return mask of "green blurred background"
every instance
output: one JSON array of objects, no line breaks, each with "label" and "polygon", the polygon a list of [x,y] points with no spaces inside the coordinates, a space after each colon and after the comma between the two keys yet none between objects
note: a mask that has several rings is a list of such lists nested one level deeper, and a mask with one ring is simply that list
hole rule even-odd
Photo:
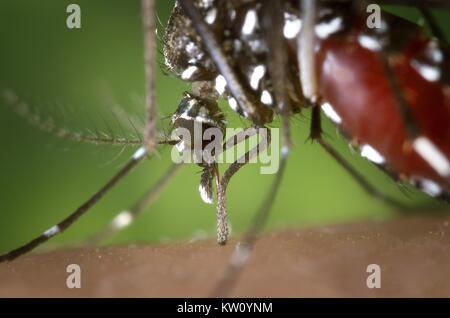
[{"label": "green blurred background", "polygon": [[[60,125],[78,131],[112,131],[120,137],[124,134],[111,112],[120,108],[132,118],[144,116],[143,92],[144,76],[140,4],[139,0],[46,0],[42,1],[22,0],[0,0],[0,89],[11,89],[45,118],[50,117]],[[29,125],[26,121],[20,118],[0,100],[0,251],[6,251],[34,237],[65,217],[113,175],[132,153],[134,148],[130,147],[121,152],[121,147],[83,144],[58,139]],[[303,116],[292,119],[292,129],[296,145],[266,230],[369,219],[378,219],[393,215],[393,210],[371,198],[326,154],[317,146],[305,142],[308,132],[310,112],[305,112]],[[137,222],[114,238],[113,243],[138,242],[163,242],[215,235],[215,207],[203,204],[198,193],[199,169],[196,165],[186,165],[153,205]],[[54,240],[51,246],[77,242],[101,228],[118,212],[128,207],[153,184],[170,164],[169,150],[165,150],[157,157],[144,163],[68,231]],[[229,188],[228,207],[234,234],[242,232],[268,189],[273,176],[260,174],[258,165],[252,165],[242,170],[232,181]],[[412,205],[432,201],[414,190],[407,199],[391,180],[349,148],[331,125],[327,124],[326,130],[332,142],[357,167],[380,188]],[[167,127],[167,118],[177,107],[182,92],[189,87],[181,81],[161,71],[157,75],[157,93],[160,127]],[[66,6],[71,3],[80,4],[82,12],[82,30],[70,30],[66,28]],[[174,1],[158,0],[157,13],[160,19],[159,34],[162,34]],[[436,12],[438,19],[450,39],[450,12]],[[240,126],[244,123],[235,116],[227,105],[223,104],[232,127]],[[390,8],[418,22],[419,16],[415,10]],[[125,134],[134,132],[130,127],[125,127]]]}]

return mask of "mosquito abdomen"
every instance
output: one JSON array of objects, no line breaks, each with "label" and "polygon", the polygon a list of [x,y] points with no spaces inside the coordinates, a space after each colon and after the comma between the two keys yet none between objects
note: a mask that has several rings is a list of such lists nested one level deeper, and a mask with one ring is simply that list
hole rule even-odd
[{"label": "mosquito abdomen", "polygon": [[343,131],[359,144],[366,156],[377,164],[385,165],[401,177],[410,181],[432,196],[439,196],[450,190],[450,94],[448,83],[445,77],[450,69],[444,66],[449,63],[448,48],[443,44],[417,33],[412,40],[405,44],[401,51],[387,53],[401,92],[420,130],[420,134],[413,141],[409,138],[405,124],[396,104],[397,100],[387,77],[380,54],[377,49],[371,49],[362,46],[357,34],[343,39],[331,38],[323,42],[318,58],[321,94],[326,102],[325,109],[335,122],[340,125]]}]

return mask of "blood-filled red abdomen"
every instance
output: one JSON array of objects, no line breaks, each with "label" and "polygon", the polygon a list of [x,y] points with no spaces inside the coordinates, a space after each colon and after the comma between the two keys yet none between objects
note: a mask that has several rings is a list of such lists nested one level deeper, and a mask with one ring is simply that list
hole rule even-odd
[{"label": "blood-filled red abdomen", "polygon": [[425,179],[433,181],[448,191],[450,187],[448,182],[449,178],[442,170],[436,169],[437,162],[430,163],[430,159],[441,159],[440,164],[444,166],[443,157],[449,164],[450,152],[450,91],[438,81],[432,81],[423,77],[412,65],[412,56],[422,50],[427,41],[418,40],[408,46],[403,54],[398,54],[392,63],[398,83],[420,131],[420,136],[432,143],[442,156],[438,158],[426,158],[415,151],[406,135],[405,125],[399,113],[395,96],[378,53],[362,47],[354,40],[338,40],[330,38],[322,43],[318,58],[318,64],[320,80],[320,89],[323,99],[331,105],[340,118],[342,130],[361,145],[368,145],[374,149],[383,157],[388,168],[402,176],[412,179]]}]

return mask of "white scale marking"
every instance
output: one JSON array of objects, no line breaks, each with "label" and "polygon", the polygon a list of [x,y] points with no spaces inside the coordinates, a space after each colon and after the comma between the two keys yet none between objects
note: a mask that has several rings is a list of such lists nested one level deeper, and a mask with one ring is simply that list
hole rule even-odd
[{"label": "white scale marking", "polygon": [[413,143],[413,147],[416,152],[434,169],[442,176],[446,178],[450,177],[450,162],[442,152],[426,137],[423,136],[416,139]]},{"label": "white scale marking", "polygon": [[231,96],[228,100],[229,106],[235,111],[239,110],[238,109],[238,105],[236,99],[235,99],[232,97]]},{"label": "white scale marking", "polygon": [[190,55],[194,54],[198,49],[195,43],[193,42],[189,42],[186,46],[185,51],[186,49],[186,52]]},{"label": "white scale marking", "polygon": [[417,61],[413,60],[411,64],[416,71],[425,79],[430,82],[436,82],[440,80],[441,76],[441,69],[437,66],[435,66],[423,64]]},{"label": "white scale marking", "polygon": [[291,14],[285,13],[285,22],[283,30],[283,34],[286,39],[293,39],[297,37],[301,30],[302,24],[301,20],[297,17],[296,16]]},{"label": "white scale marking", "polygon": [[185,80],[189,80],[198,69],[198,67],[196,66],[189,66],[182,74],[182,79]]},{"label": "white scale marking", "polygon": [[113,219],[112,224],[113,228],[118,229],[123,228],[129,225],[130,225],[133,220],[133,215],[128,211],[124,211],[119,214]]},{"label": "white scale marking", "polygon": [[324,103],[321,107],[327,117],[331,119],[335,124],[340,124],[342,123],[342,119],[341,118],[336,112],[332,106],[332,105],[328,103]]},{"label": "white scale marking", "polygon": [[199,188],[200,195],[203,201],[208,204],[212,204],[213,202],[213,198],[210,196],[209,195],[205,187],[202,186],[204,185],[200,185]]},{"label": "white scale marking", "polygon": [[329,21],[318,24],[315,28],[316,35],[320,38],[322,39],[326,39],[327,38],[331,35],[341,30],[343,26],[343,21],[342,17],[336,17]]},{"label": "white scale marking", "polygon": [[442,190],[440,186],[436,183],[433,181],[427,179],[423,179],[420,183],[420,188],[421,186],[422,191],[429,195],[433,197],[436,197],[442,194]]},{"label": "white scale marking", "polygon": [[47,237],[48,238],[49,238],[57,234],[61,231],[60,227],[57,225],[56,225],[52,227],[43,233],[43,235]]},{"label": "white scale marking", "polygon": [[185,112],[181,114],[178,118],[179,118],[187,120],[191,120],[193,119],[192,116],[188,115],[189,110],[186,110]]},{"label": "white scale marking", "polygon": [[385,163],[385,158],[375,149],[371,146],[366,144],[361,147],[361,156],[366,158],[372,162],[380,165]]},{"label": "white scale marking", "polygon": [[259,86],[261,80],[264,76],[266,72],[266,69],[264,65],[259,65],[255,67],[252,73],[250,83],[251,87],[255,90],[257,90]]},{"label": "white scale marking", "polygon": [[358,41],[361,46],[371,51],[381,51],[382,49],[382,44],[375,38],[367,35],[361,34],[358,37]]},{"label": "white scale marking", "polygon": [[200,115],[194,118],[194,122],[195,121],[199,123],[206,123],[213,124],[214,126],[214,121],[208,117],[204,117]]},{"label": "white scale marking", "polygon": [[264,104],[269,106],[273,104],[273,100],[272,96],[269,91],[265,90],[262,93],[261,98],[261,102]]},{"label": "white scale marking", "polygon": [[214,0],[202,0],[201,3],[201,5],[205,8],[207,8],[213,5]]},{"label": "white scale marking", "polygon": [[225,91],[227,84],[226,80],[222,75],[218,75],[216,78],[215,83],[215,88],[219,95],[223,95],[225,92]]},{"label": "white scale marking", "polygon": [[246,15],[243,27],[242,28],[242,33],[245,35],[251,35],[254,31],[256,27],[257,23],[257,15],[255,10],[249,10]]},{"label": "white scale marking", "polygon": [[430,53],[430,57],[437,63],[442,63],[444,60],[444,55],[442,51],[438,48],[432,48]]},{"label": "white scale marking", "polygon": [[196,104],[196,100],[195,99],[191,99],[190,98],[189,103],[190,108],[194,107]]},{"label": "white scale marking", "polygon": [[146,151],[145,147],[140,147],[134,154],[132,158],[134,160],[138,160],[142,158],[142,157],[146,155]]},{"label": "white scale marking", "polygon": [[217,13],[218,13],[216,8],[211,8],[207,13],[205,19],[206,22],[211,25],[215,22],[217,17]]},{"label": "white scale marking", "polygon": [[427,46],[426,53],[427,55],[433,62],[438,63],[442,63],[444,60],[444,55],[440,48],[439,47],[439,43],[436,39],[432,39],[428,44]]}]

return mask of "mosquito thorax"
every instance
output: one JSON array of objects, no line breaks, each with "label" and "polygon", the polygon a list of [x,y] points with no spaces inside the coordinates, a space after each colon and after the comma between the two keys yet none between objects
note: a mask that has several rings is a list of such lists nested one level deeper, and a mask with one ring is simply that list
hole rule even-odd
[{"label": "mosquito thorax", "polygon": [[[250,100],[257,108],[257,120],[245,111],[235,98],[230,93],[226,79],[218,71],[203,46],[201,39],[194,29],[193,24],[177,3],[169,20],[164,39],[164,49],[165,63],[168,69],[183,80],[188,82],[207,81],[214,83],[217,93],[228,101],[230,108],[241,116],[252,121],[258,125],[269,123],[273,120],[273,114],[281,112],[281,104],[277,103],[271,76],[270,63],[274,55],[269,51],[275,49],[271,45],[271,33],[267,31],[264,19],[266,13],[262,1],[250,0],[197,0],[196,4],[206,22],[214,34],[223,51],[229,58],[230,62]],[[308,104],[303,95],[300,85],[297,58],[297,39],[300,33],[302,24],[298,0],[282,0],[283,14],[282,26],[283,46],[279,48],[287,51],[289,57],[288,66],[284,72],[286,77],[284,85],[287,98],[286,103],[292,113],[296,113]],[[328,4],[320,9],[316,29],[317,39],[324,40],[331,36],[337,36],[347,34],[351,25],[351,15],[348,8],[336,4]]]},{"label": "mosquito thorax", "polygon": [[[200,10],[205,21],[214,33],[223,51],[229,59],[243,87],[252,103],[257,107],[257,114],[249,114],[230,93],[226,79],[218,71],[203,46],[201,39],[195,31],[192,23],[182,10],[178,4],[174,8],[167,27],[164,39],[164,48],[165,64],[170,71],[186,82],[207,81],[211,82],[218,94],[227,100],[231,109],[246,119],[252,120],[256,117],[259,125],[271,122],[277,110],[270,74],[267,64],[269,59],[267,37],[261,24],[261,2],[255,1],[211,1],[197,0],[197,6]],[[298,72],[296,66],[287,71],[290,78],[288,86],[289,104],[298,106],[302,100],[298,79]],[[299,12],[286,15],[287,31],[287,37],[293,36],[291,33],[299,31]],[[286,8],[290,7],[289,0],[286,4]]]}]

